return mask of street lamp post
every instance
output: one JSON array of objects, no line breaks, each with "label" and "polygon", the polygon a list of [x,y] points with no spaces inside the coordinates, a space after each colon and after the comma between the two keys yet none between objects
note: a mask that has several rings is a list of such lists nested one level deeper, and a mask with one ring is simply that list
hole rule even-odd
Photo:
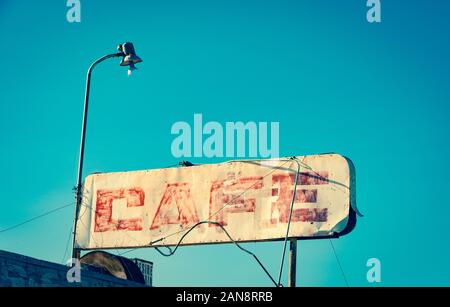
[{"label": "street lamp post", "polygon": [[75,187],[76,195],[76,204],[74,220],[73,233],[72,258],[76,259],[80,259],[80,251],[76,246],[76,230],[80,207],[82,203],[82,176],[84,157],[85,142],[87,121],[90,89],[91,74],[96,65],[107,59],[117,57],[122,57],[120,64],[122,66],[129,66],[128,75],[130,75],[132,71],[136,69],[135,64],[143,61],[136,55],[133,44],[129,42],[117,46],[119,52],[106,55],[93,62],[89,68],[87,73],[85,94],[83,115],[81,132],[81,136],[79,156],[77,179],[77,183]]}]

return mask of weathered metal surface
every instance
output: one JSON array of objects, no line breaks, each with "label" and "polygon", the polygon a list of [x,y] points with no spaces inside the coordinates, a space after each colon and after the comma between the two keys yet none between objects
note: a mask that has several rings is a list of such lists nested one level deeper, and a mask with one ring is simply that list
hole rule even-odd
[{"label": "weathered metal surface", "polygon": [[[140,171],[94,174],[86,177],[83,193],[83,205],[80,212],[76,238],[76,245],[82,249],[139,247],[175,245],[192,226],[201,221],[212,221],[222,224],[236,241],[252,241],[275,240],[285,237],[297,170],[300,162],[297,190],[293,208],[289,237],[296,237],[301,239],[336,235],[342,232],[348,232],[348,224],[354,193],[354,173],[351,161],[335,153],[323,155],[300,156],[293,160],[285,158],[255,161],[232,161],[226,163]],[[222,229],[215,224],[202,224],[191,231],[184,239],[182,244],[226,243],[230,241]]]}]

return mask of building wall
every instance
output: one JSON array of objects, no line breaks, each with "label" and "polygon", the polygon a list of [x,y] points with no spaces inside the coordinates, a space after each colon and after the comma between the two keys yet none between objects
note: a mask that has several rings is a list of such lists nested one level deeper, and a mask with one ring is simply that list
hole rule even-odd
[{"label": "building wall", "polygon": [[66,278],[68,267],[64,265],[49,262],[36,259],[22,255],[0,250],[0,287],[72,287],[76,286],[80,287],[141,287],[145,285],[116,278],[112,276],[89,270],[88,268],[82,266],[81,273],[81,283],[69,283]]}]

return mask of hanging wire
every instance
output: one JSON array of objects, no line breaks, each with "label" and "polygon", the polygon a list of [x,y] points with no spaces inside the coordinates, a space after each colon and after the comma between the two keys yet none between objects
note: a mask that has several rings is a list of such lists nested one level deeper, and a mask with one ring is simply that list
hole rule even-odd
[{"label": "hanging wire", "polygon": [[298,166],[296,175],[295,180],[293,194],[291,203],[286,233],[284,240],[284,241],[281,260],[280,265],[278,280],[277,286],[280,287],[282,286],[281,281],[282,274],[284,261],[285,257],[285,252],[289,233],[291,221],[293,210],[293,206],[295,201],[298,182],[298,177],[300,173],[300,164],[296,157],[292,157],[291,160],[297,162],[297,166]]},{"label": "hanging wire", "polygon": [[329,241],[331,245],[334,255],[336,259],[342,275],[344,280],[347,287],[349,287],[349,284],[347,278],[340,261],[335,249],[333,243],[331,239],[329,239]]},{"label": "hanging wire", "polygon": [[132,248],[134,249],[130,249],[126,251],[118,253],[118,256],[122,256],[129,253],[134,251],[140,248]]},{"label": "hanging wire", "polygon": [[93,234],[82,220],[79,220],[79,221],[81,224],[85,229],[89,234],[90,232],[90,237],[94,242],[96,246],[100,246],[96,240],[94,238]]},{"label": "hanging wire", "polygon": [[200,225],[205,224],[209,224],[217,226],[221,228],[227,236],[239,249],[253,257],[264,271],[266,274],[274,284],[276,286],[278,285],[277,284],[271,275],[264,266],[256,255],[252,252],[248,250],[241,246],[238,242],[234,240],[222,224],[212,221],[201,221],[192,226],[180,239],[176,245],[173,250],[168,247],[167,248],[169,249],[169,253],[167,254],[163,252],[157,247],[155,249],[162,255],[166,257],[170,257],[171,256],[175,253],[186,236],[195,228]]},{"label": "hanging wire", "polygon": [[19,227],[31,222],[39,219],[58,211],[65,208],[73,205],[74,203],[73,201],[72,203],[50,210],[44,213],[34,217],[26,220],[15,225],[8,227],[4,229],[0,230],[0,234],[1,234]]},{"label": "hanging wire", "polygon": [[69,231],[69,235],[67,240],[65,249],[64,254],[61,260],[61,264],[65,264],[65,258],[67,254],[70,241],[71,241],[72,235],[72,231],[73,227],[72,225]]},{"label": "hanging wire", "polygon": [[[281,282],[286,247],[289,233],[293,210],[293,206],[295,201],[298,182],[298,178],[300,174],[300,161],[295,157],[291,157],[290,159],[286,159],[284,163],[276,167],[263,176],[262,179],[268,176],[289,162],[293,161],[297,163],[297,169],[294,186],[293,195],[291,203],[289,216],[286,233],[284,240],[283,248],[278,279],[278,282],[276,282],[255,254],[243,248],[235,241],[232,238],[222,225],[219,223],[207,220],[198,223],[187,229],[182,229],[176,232],[169,234],[154,241],[150,242],[150,246],[180,233],[185,232],[172,251],[168,246],[169,253],[168,254],[161,251],[159,247],[154,247],[160,254],[167,257],[173,255],[176,251],[184,239],[193,229],[199,225],[207,223],[210,224],[214,224],[222,228],[230,240],[239,248],[245,252],[253,256],[258,263],[274,284],[277,287],[283,286]],[[251,185],[241,193],[236,196],[208,217],[211,218],[240,197],[258,183],[255,183]],[[121,256],[130,252],[137,250],[139,248],[135,248],[118,254]],[[249,162],[244,160],[242,161],[234,161],[237,162]],[[307,165],[306,168],[311,169]]]}]

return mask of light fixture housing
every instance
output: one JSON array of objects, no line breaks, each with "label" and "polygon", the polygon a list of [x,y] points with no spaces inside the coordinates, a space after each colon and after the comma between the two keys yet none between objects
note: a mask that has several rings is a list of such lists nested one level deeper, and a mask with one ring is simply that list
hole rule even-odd
[{"label": "light fixture housing", "polygon": [[134,64],[139,63],[143,61],[139,56],[137,56],[133,45],[131,42],[127,42],[118,46],[118,50],[124,54],[124,55],[120,63],[120,66],[130,66],[130,68],[135,69]]}]

